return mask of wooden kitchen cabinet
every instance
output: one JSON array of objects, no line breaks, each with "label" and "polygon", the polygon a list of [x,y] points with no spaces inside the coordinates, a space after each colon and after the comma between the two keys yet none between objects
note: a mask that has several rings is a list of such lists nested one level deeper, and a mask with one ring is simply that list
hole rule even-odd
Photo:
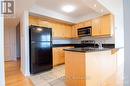
[{"label": "wooden kitchen cabinet", "polygon": [[55,23],[55,27],[51,29],[54,29],[54,33],[53,37],[60,38],[58,37],[62,38],[63,37],[62,26],[61,24],[57,23]]},{"label": "wooden kitchen cabinet", "polygon": [[91,20],[87,20],[89,21],[82,22],[72,26],[72,38],[78,38],[78,29],[86,27],[92,26],[92,21]]},{"label": "wooden kitchen cabinet", "polygon": [[92,36],[99,36],[101,32],[100,33],[101,29],[101,18],[95,18],[97,19],[93,19],[92,22]]},{"label": "wooden kitchen cabinet", "polygon": [[57,24],[54,24],[53,28],[52,26],[53,30],[53,37],[60,38],[72,38],[72,27],[69,25],[64,24],[60,24],[56,23]]},{"label": "wooden kitchen cabinet", "polygon": [[53,66],[59,65],[64,63],[64,53],[63,48],[53,48]]},{"label": "wooden kitchen cabinet", "polygon": [[89,20],[84,22],[79,23],[75,25],[73,25],[72,32],[72,37],[74,38],[78,38],[78,33],[77,29],[87,27],[92,26],[92,36],[111,36],[113,33],[113,16],[110,14],[108,14],[94,19],[93,20]]},{"label": "wooden kitchen cabinet", "polygon": [[75,25],[73,26],[77,29],[87,27],[92,26],[92,21],[91,20],[87,20],[89,21],[82,22]]},{"label": "wooden kitchen cabinet", "polygon": [[105,15],[101,17],[99,17],[97,18],[92,20],[92,36],[111,36],[112,35],[113,25],[113,18],[111,14],[107,14],[109,15]]},{"label": "wooden kitchen cabinet", "polygon": [[104,15],[103,17],[102,15],[101,22],[101,33],[99,34],[104,35],[111,35],[112,34],[113,26],[113,16],[111,15]]},{"label": "wooden kitchen cabinet", "polygon": [[92,21],[90,20],[83,22],[77,24],[76,28],[78,29],[81,28],[92,26]]},{"label": "wooden kitchen cabinet", "polygon": [[64,35],[64,38],[72,38],[72,26],[68,25],[65,25],[65,27],[63,31]]},{"label": "wooden kitchen cabinet", "polygon": [[57,66],[58,65],[66,63],[65,62],[65,53],[63,49],[69,48],[73,48],[73,46],[68,46],[70,47],[57,47],[53,48],[53,66]]},{"label": "wooden kitchen cabinet", "polygon": [[117,50],[115,49],[113,53],[113,50],[102,51],[88,52],[83,53],[79,52],[69,51],[65,51],[65,84],[68,86],[116,86],[117,78]]},{"label": "wooden kitchen cabinet", "polygon": [[72,26],[67,24],[62,23],[53,21],[48,21],[44,19],[39,18],[31,16],[29,16],[29,25],[34,25],[43,27],[47,27],[52,28],[52,34],[53,38],[72,38]]},{"label": "wooden kitchen cabinet", "polygon": [[83,22],[82,22],[78,24],[78,29],[81,28],[85,27],[85,23]]},{"label": "wooden kitchen cabinet", "polygon": [[78,30],[77,25],[73,25],[75,26],[72,26],[72,38],[78,38],[78,33],[77,28]]},{"label": "wooden kitchen cabinet", "polygon": [[87,27],[92,26],[92,20],[87,20],[89,21],[85,21],[84,24],[85,26],[83,27]]},{"label": "wooden kitchen cabinet", "polygon": [[52,27],[52,23],[41,19],[38,19],[38,26],[46,27],[51,28]]},{"label": "wooden kitchen cabinet", "polygon": [[29,25],[38,25],[38,20],[35,18],[31,16],[29,16]]}]

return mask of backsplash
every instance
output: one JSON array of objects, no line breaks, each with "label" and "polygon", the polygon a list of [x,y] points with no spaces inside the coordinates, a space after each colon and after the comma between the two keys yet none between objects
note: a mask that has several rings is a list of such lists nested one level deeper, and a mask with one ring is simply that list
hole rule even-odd
[{"label": "backsplash", "polygon": [[75,42],[79,43],[83,40],[95,40],[97,44],[98,43],[101,42],[103,44],[115,44],[115,37],[101,37],[103,38],[99,37],[101,38],[93,37],[82,37],[81,39],[77,40],[74,41],[75,44]]},{"label": "backsplash", "polygon": [[57,38],[53,39],[53,44],[77,44],[81,43],[82,40],[95,40],[97,44],[98,43],[101,42],[103,44],[115,44],[115,37],[113,36],[111,37],[101,37],[103,38],[99,37],[101,38],[97,37],[83,37],[79,39],[67,39]]},{"label": "backsplash", "polygon": [[109,37],[92,37],[90,36],[82,37],[79,39],[67,39],[57,38],[53,38],[53,44],[77,44],[81,43],[82,40],[95,40],[97,44],[98,42],[99,44],[99,42],[103,44],[115,44],[115,33],[114,35],[115,31],[113,29],[113,36]]},{"label": "backsplash", "polygon": [[52,42],[54,44],[72,44],[73,43],[72,39],[64,39],[58,38],[54,38]]}]

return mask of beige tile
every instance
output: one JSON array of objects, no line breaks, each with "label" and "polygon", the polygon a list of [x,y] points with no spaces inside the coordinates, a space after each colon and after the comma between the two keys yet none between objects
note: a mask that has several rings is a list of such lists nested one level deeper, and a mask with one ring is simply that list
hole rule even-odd
[{"label": "beige tile", "polygon": [[52,70],[41,73],[35,75],[31,75],[29,78],[31,79],[35,86],[65,86],[64,81],[63,77],[62,79],[61,77],[65,76],[65,72],[64,65],[62,65],[60,66],[54,67]]},{"label": "beige tile", "polygon": [[49,83],[53,86],[65,86],[64,79],[65,78],[60,78],[51,82]]}]

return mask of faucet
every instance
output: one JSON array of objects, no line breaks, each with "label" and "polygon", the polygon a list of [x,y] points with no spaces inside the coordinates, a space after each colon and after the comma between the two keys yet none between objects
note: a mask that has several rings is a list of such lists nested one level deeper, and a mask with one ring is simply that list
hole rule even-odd
[{"label": "faucet", "polygon": [[98,42],[99,48],[100,49],[104,48],[102,46],[102,42],[100,42],[102,41]]}]

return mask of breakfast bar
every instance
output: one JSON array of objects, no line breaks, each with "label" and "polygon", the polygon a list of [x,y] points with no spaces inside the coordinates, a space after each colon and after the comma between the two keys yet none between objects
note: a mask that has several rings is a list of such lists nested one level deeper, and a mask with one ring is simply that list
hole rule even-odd
[{"label": "breakfast bar", "polygon": [[116,86],[116,81],[117,63],[117,53],[118,49],[114,48],[81,48],[72,48],[68,49],[64,49],[65,51],[65,80],[66,86]]}]

